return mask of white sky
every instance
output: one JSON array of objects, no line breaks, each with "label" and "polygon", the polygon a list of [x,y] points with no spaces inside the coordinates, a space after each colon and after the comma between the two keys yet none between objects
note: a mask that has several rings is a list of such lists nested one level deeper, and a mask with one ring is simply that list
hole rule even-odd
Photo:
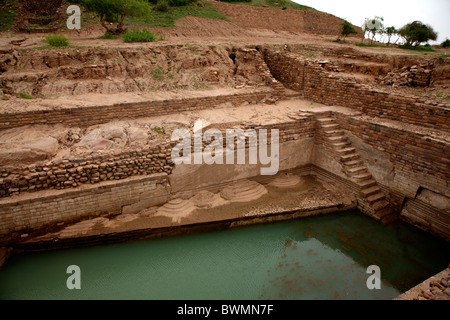
[{"label": "white sky", "polygon": [[365,18],[372,18],[376,16],[380,16],[384,18],[384,26],[394,26],[398,29],[406,24],[415,20],[423,21],[421,22],[431,25],[438,34],[438,43],[442,43],[446,38],[450,38],[450,0],[376,0],[374,1],[364,0],[292,0],[295,2],[312,7],[320,11],[326,12],[347,20],[357,26],[362,26],[364,22]]}]

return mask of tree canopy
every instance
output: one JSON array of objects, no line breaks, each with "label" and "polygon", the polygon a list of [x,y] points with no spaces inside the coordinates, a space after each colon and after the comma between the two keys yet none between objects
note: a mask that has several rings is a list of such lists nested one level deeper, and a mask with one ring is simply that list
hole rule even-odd
[{"label": "tree canopy", "polygon": [[[100,17],[100,22],[105,29],[111,33],[115,34],[119,34],[125,31],[123,27],[124,18],[128,16],[143,16],[149,14],[150,10],[148,1],[144,0],[79,0],[79,2],[87,11],[94,12]],[[115,28],[110,28],[106,23],[106,18],[115,16],[118,17],[118,23]]]},{"label": "tree canopy", "polygon": [[419,21],[415,21],[408,24],[403,27],[399,30],[399,34],[406,39],[406,46],[415,46],[419,45],[424,42],[428,42],[430,40],[437,40],[437,34],[430,25],[426,25]]}]

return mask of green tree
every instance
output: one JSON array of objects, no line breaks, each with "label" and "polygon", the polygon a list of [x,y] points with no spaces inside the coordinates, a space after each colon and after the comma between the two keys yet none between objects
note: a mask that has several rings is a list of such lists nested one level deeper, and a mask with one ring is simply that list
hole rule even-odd
[{"label": "green tree", "polygon": [[[125,32],[124,25],[124,17],[136,17],[148,15],[150,11],[148,1],[144,0],[80,0],[80,3],[87,11],[94,12],[99,16],[101,24],[107,31],[113,34],[120,34]],[[111,19],[111,17],[117,17],[117,25],[112,28],[107,25],[106,21]]]},{"label": "green tree", "polygon": [[426,25],[419,21],[415,21],[408,24],[403,27],[398,31],[400,35],[405,38],[406,42],[406,46],[417,46],[421,44],[430,40],[437,40],[437,34],[430,25]]},{"label": "green tree", "polygon": [[441,45],[443,48],[447,48],[450,47],[450,40],[448,39],[447,38],[444,42],[443,41]]},{"label": "green tree", "polygon": [[357,32],[351,23],[345,20],[345,21],[341,23],[341,34],[344,38],[344,42],[346,37],[352,34],[357,34]]},{"label": "green tree", "polygon": [[385,28],[384,33],[387,35],[388,39],[387,45],[389,46],[390,42],[391,42],[391,38],[398,33],[397,29],[393,26]]},{"label": "green tree", "polygon": [[375,16],[374,18],[370,19],[366,18],[365,21],[363,28],[364,34],[371,34],[371,42],[373,42],[374,41],[377,34],[382,34],[384,29],[384,24],[383,26],[384,19],[383,17]]}]

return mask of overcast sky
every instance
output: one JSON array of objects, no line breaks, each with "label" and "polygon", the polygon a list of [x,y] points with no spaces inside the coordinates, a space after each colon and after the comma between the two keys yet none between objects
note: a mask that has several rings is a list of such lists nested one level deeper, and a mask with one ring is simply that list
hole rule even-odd
[{"label": "overcast sky", "polygon": [[406,24],[415,20],[421,21],[432,26],[434,30],[438,32],[438,43],[443,42],[446,38],[450,38],[450,0],[377,0],[373,1],[349,0],[292,0],[295,2],[312,7],[320,11],[326,12],[347,20],[357,26],[361,26],[364,22],[365,18],[372,18],[375,16],[379,16],[383,17],[385,26],[394,26],[399,29]]}]

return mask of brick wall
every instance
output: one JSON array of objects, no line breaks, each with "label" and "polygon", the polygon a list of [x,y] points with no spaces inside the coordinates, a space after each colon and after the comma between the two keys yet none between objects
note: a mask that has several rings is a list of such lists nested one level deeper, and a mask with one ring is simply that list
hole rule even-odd
[{"label": "brick wall", "polygon": [[[165,172],[149,176],[131,178],[124,181],[108,181],[98,185],[72,190],[61,190],[39,195],[35,194],[24,197],[19,200],[12,198],[0,200],[0,235],[13,237],[15,232],[25,232],[38,230],[48,226],[54,226],[58,223],[76,221],[83,218],[107,215],[120,214],[123,206],[130,205],[139,201],[142,196],[151,192],[153,197],[164,196],[164,190],[168,180]],[[158,188],[158,184],[164,186]]]},{"label": "brick wall", "polygon": [[74,188],[86,184],[95,184],[103,181],[124,179],[132,176],[143,175],[147,175],[155,173],[163,173],[170,174],[173,168],[173,164],[170,158],[171,150],[171,145],[169,141],[154,148],[147,147],[142,150],[122,153],[118,155],[92,157],[84,159],[60,160],[56,160],[45,164],[37,165],[32,165],[19,168],[0,169],[2,178],[0,178],[0,197],[6,197],[21,193],[52,189],[63,189]]},{"label": "brick wall", "polygon": [[[99,183],[105,181],[125,179],[129,177],[163,172],[170,175],[174,167],[171,157],[172,148],[177,142],[171,142],[168,136],[166,142],[154,147],[145,147],[140,150],[126,152],[116,155],[108,155],[91,157],[83,159],[76,159],[56,160],[47,163],[13,168],[0,168],[0,198],[12,196],[17,194],[52,189],[71,189],[82,185]],[[312,138],[314,134],[314,118],[306,117],[297,121],[268,125],[255,125],[247,124],[242,127],[244,131],[253,127],[258,134],[260,129],[267,129],[269,142],[270,145],[270,133],[272,129],[279,129],[280,143],[307,138]],[[224,140],[224,146],[226,146],[226,129],[221,129]],[[204,141],[204,148],[208,143]]]},{"label": "brick wall", "polygon": [[[99,124],[107,123],[114,120],[135,119],[141,117],[152,117],[187,111],[201,110],[206,109],[226,103],[231,103],[237,105],[247,102],[258,103],[265,101],[267,99],[281,94],[279,90],[268,89],[268,90],[250,93],[181,99],[150,101],[131,103],[122,103],[110,105],[54,109],[50,110],[38,110],[25,112],[9,113],[4,113],[0,114],[0,130],[30,125],[46,125],[63,124],[69,126],[77,126],[83,128]],[[266,78],[268,83],[272,81],[269,77]],[[273,86],[277,86],[276,81]]]},{"label": "brick wall", "polygon": [[[426,186],[431,189],[443,194],[447,194],[447,183],[450,179],[450,173],[448,169],[450,164],[448,157],[450,153],[450,144],[443,140],[433,139],[422,133],[399,129],[356,118],[349,117],[342,114],[334,113],[339,123],[344,130],[347,130],[367,144],[378,150],[381,150],[389,155],[389,160],[394,166],[395,172],[409,178],[409,184],[413,181],[418,185]],[[404,194],[408,194],[405,189]],[[417,178],[421,175],[422,179]]]},{"label": "brick wall", "polygon": [[359,83],[355,80],[344,77],[338,74],[326,71],[320,64],[309,61],[288,52],[273,51],[266,49],[264,52],[265,60],[274,77],[289,88],[303,93],[305,98],[322,104],[348,107],[360,111],[369,116],[385,118],[442,130],[450,130],[450,105],[433,101],[428,101],[422,98],[387,93]]}]

